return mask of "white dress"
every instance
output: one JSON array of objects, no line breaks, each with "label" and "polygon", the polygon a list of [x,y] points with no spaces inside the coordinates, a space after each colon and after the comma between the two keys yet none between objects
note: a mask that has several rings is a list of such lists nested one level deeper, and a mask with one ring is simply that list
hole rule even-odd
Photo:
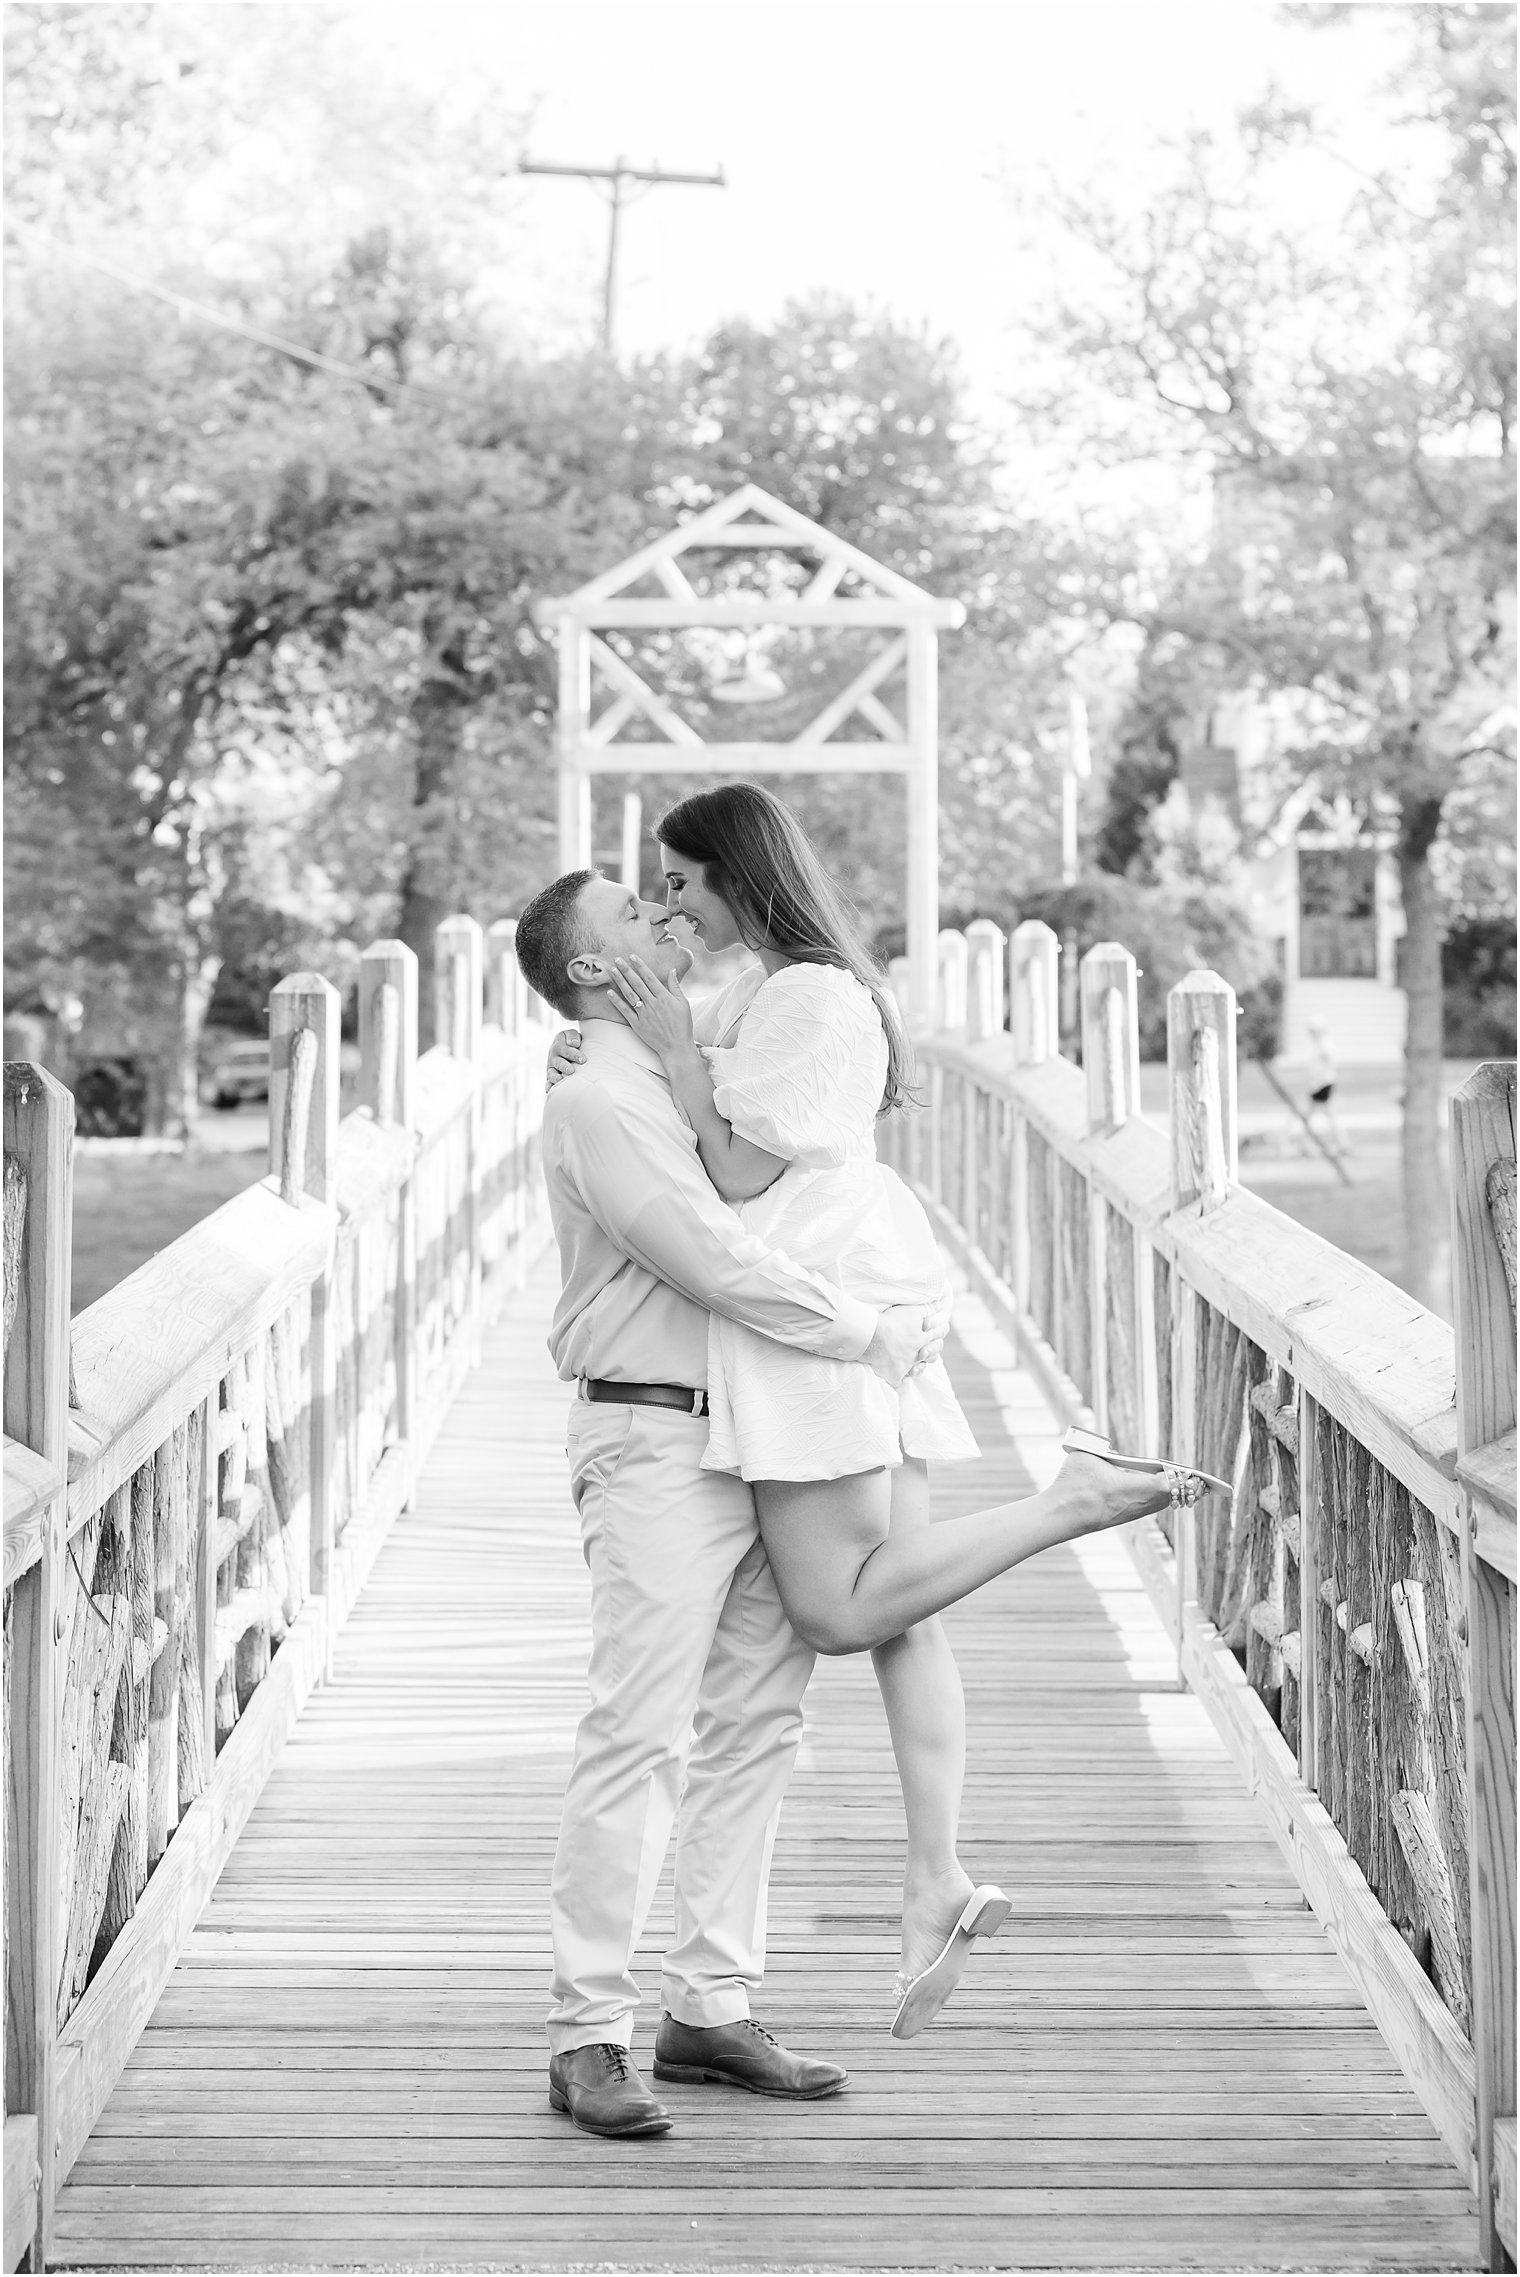
[{"label": "white dress", "polygon": [[[889,1066],[886,1039],[874,999],[852,974],[830,966],[793,965],[768,978],[746,975],[713,1004],[702,1027],[720,1036],[737,1033],[736,1042],[707,1050],[718,1110],[737,1133],[790,1165],[764,1193],[737,1206],[747,1229],[868,1304],[927,1302],[946,1291],[947,1273],[924,1210],[897,1174],[876,1160],[874,1132]],[[709,1339],[710,1439],[702,1465],[751,1479],[822,1480],[898,1464],[904,1454],[942,1461],[973,1459],[980,1453],[940,1361],[911,1377],[896,1391],[865,1364],[817,1358],[713,1314]]]}]

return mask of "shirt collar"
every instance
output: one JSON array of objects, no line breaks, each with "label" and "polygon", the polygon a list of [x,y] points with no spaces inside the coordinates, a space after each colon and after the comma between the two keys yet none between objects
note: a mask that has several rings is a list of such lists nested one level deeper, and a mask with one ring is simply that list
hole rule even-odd
[{"label": "shirt collar", "polygon": [[658,1054],[621,1021],[596,1020],[582,1022],[580,1030],[584,1055],[588,1064],[619,1063],[642,1067],[666,1080],[664,1068]]}]

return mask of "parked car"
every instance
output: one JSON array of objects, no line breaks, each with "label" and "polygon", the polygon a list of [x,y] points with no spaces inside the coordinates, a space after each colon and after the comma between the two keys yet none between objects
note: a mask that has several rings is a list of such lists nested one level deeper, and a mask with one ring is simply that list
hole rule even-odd
[{"label": "parked car", "polygon": [[267,1040],[234,1041],[224,1047],[212,1065],[208,1081],[211,1103],[218,1109],[230,1109],[251,1100],[268,1100],[270,1078],[270,1048]]}]

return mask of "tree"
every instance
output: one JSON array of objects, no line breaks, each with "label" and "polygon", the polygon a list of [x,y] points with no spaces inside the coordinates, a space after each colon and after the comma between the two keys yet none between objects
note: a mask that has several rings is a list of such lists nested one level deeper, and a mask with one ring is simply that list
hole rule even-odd
[{"label": "tree", "polygon": [[[37,326],[11,364],[11,503],[6,588],[9,965],[42,968],[94,1001],[95,1017],[146,1056],[154,1070],[149,1106],[156,1125],[193,1115],[195,1044],[217,966],[215,909],[257,843],[269,844],[237,790],[238,755],[269,723],[253,666],[276,632],[278,597],[261,589],[249,425],[237,414],[185,423],[190,437],[164,415],[181,344],[147,346],[137,365],[86,318],[67,328]],[[215,410],[226,381],[194,342],[188,358],[201,413]]]},{"label": "tree", "polygon": [[[774,324],[730,323],[704,344],[679,376],[678,425],[673,423],[661,492],[665,524],[751,480],[925,589],[964,601],[968,624],[940,642],[942,883],[947,903],[998,893],[1038,873],[1054,835],[1057,693],[1074,636],[1058,622],[1065,549],[1032,521],[1008,514],[993,445],[968,416],[952,351],[881,312],[823,295],[787,306]],[[785,777],[778,786],[872,926],[890,926],[902,910],[905,811],[901,785],[886,778],[863,800],[858,777]],[[781,740],[799,730],[859,668],[869,650],[840,635],[790,632],[767,649],[788,693],[764,714],[764,735]],[[688,642],[686,659],[628,642],[629,659],[665,671],[702,733],[715,732],[703,656]],[[741,554],[713,568],[715,583],[739,588],[760,574]],[[652,800],[684,795],[690,779],[654,777],[642,787]],[[901,695],[895,681],[881,691],[889,703]]]},{"label": "tree", "polygon": [[[489,229],[500,193],[503,116],[480,95],[469,119],[440,121],[405,90],[356,73],[336,12],[38,5],[7,11],[7,218],[12,257],[7,583],[8,981],[87,1002],[95,1028],[151,1064],[150,1115],[174,1124],[194,1113],[196,1035],[220,963],[219,912],[261,893],[294,945],[342,921],[341,896],[292,849],[335,776],[332,748],[381,695],[333,672],[351,607],[366,605],[362,558],[334,560],[331,532],[374,513],[377,466],[401,468],[413,448],[393,405],[417,366],[456,384],[478,361],[479,329],[444,260],[376,225],[376,215],[426,204],[439,230]],[[98,252],[221,308],[222,322],[166,321],[154,299],[89,271]],[[296,345],[348,357],[375,380],[366,393],[237,335],[270,322]],[[236,285],[208,281],[193,265],[207,247],[241,255]],[[348,251],[331,260],[333,228],[360,223]]]},{"label": "tree", "polygon": [[[552,867],[554,667],[531,604],[573,586],[736,482],[753,477],[919,581],[966,597],[973,621],[943,654],[945,855],[953,885],[970,893],[1040,866],[1063,649],[1051,626],[1053,552],[1009,524],[944,350],[883,317],[836,304],[787,311],[775,327],[729,326],[696,355],[618,370],[601,357],[539,362],[511,353],[463,283],[461,189],[485,162],[469,134],[452,153],[405,92],[343,78],[325,10],[301,16],[299,101],[268,105],[281,42],[259,11],[41,6],[22,14],[7,83],[18,283],[11,334],[10,717],[12,979],[86,998],[93,1018],[155,1060],[154,1115],[192,1113],[196,1031],[226,954],[304,953],[340,965],[354,930],[396,927],[428,963],[436,919],[461,905],[489,916],[516,905]],[[798,794],[805,819],[875,922],[901,905],[901,801],[822,777]],[[206,309],[169,321],[125,282],[83,286],[54,260],[59,242],[95,245]],[[857,665],[837,644],[793,641],[783,660],[799,725]],[[249,126],[273,117],[280,160],[256,229],[238,202]],[[307,194],[333,137],[365,154],[331,199],[355,224],[339,243]],[[672,678],[679,702],[705,708],[714,659],[669,643],[639,659]],[[438,242],[395,226],[393,213],[425,209],[446,219]],[[651,801],[691,787],[654,774]],[[74,892],[56,889],[63,847]]]},{"label": "tree", "polygon": [[[591,573],[598,528],[638,528],[649,471],[621,438],[640,429],[615,374],[494,367],[482,350],[474,391],[453,402],[379,401],[213,331],[162,332],[115,294],[83,311],[71,296],[34,303],[12,336],[7,768],[16,804],[10,854],[14,972],[41,959],[109,985],[119,1027],[129,1001],[150,1009],[139,1047],[175,1064],[153,1091],[153,1111],[177,1123],[193,1114],[196,1037],[218,966],[218,908],[256,893],[290,914],[324,903],[331,926],[382,907],[428,960],[435,921],[455,906],[511,907],[552,858],[551,667],[528,612],[532,598]],[[400,289],[372,355],[390,363],[426,334],[426,293],[414,318]],[[64,925],[51,873],[65,829],[78,892],[74,927]],[[371,247],[361,269],[364,324],[387,281]],[[356,865],[313,869],[312,853]]]},{"label": "tree", "polygon": [[1238,146],[1195,134],[1164,191],[1138,214],[1095,196],[1056,201],[1057,218],[1080,255],[1049,345],[1066,405],[1081,405],[1083,440],[1117,465],[1143,454],[1205,477],[1213,508],[1192,548],[1174,546],[1160,578],[1123,558],[1094,580],[1095,606],[1219,657],[1218,684],[1302,692],[1306,727],[1294,763],[1395,831],[1403,898],[1408,1019],[1403,1162],[1410,1284],[1428,1295],[1446,1210],[1440,1175],[1441,1023],[1439,848],[1446,812],[1478,770],[1513,760],[1505,711],[1512,670],[1514,549],[1513,10],[1482,5],[1408,8],[1409,51],[1394,94],[1410,152],[1362,182],[1330,230],[1268,223],[1284,174],[1322,190],[1328,166],[1310,120],[1269,102],[1242,119]]}]

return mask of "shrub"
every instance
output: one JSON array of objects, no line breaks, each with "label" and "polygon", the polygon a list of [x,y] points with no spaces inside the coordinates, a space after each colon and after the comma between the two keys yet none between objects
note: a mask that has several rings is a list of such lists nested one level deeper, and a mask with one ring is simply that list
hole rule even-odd
[{"label": "shrub", "polygon": [[1516,1001],[1517,967],[1515,926],[1510,918],[1459,919],[1452,927],[1442,947],[1445,1051],[1452,1057],[1511,1058],[1516,1054]]}]

